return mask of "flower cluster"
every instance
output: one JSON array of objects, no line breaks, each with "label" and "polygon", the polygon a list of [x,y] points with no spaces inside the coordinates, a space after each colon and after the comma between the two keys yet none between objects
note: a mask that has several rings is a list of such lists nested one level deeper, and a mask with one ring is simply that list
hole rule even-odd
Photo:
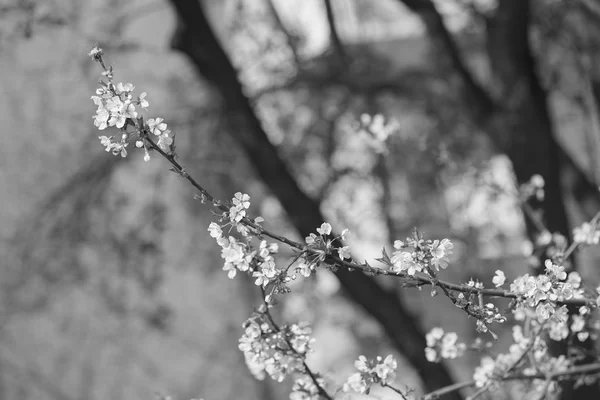
[{"label": "flower cluster", "polygon": [[[221,237],[217,238],[217,243],[221,245],[222,249],[221,252],[221,256],[224,260],[223,270],[227,271],[229,279],[233,279],[236,275],[237,271],[246,272],[250,270],[254,254],[249,250],[249,246],[245,243],[238,241],[234,236],[230,236],[227,238]],[[213,228],[213,233],[215,230],[212,222],[208,229]]]},{"label": "flower cluster", "polygon": [[589,332],[584,330],[586,322],[584,315],[573,315],[572,317],[571,332],[575,333],[579,341],[584,341],[590,336]]},{"label": "flower cluster", "polygon": [[280,274],[280,271],[276,268],[275,261],[273,254],[277,253],[278,249],[277,243],[272,243],[268,244],[264,240],[260,242],[257,254],[258,260],[258,268],[253,272],[252,276],[256,278],[255,283],[258,286],[266,286],[269,282]]},{"label": "flower cluster", "polygon": [[390,260],[392,272],[405,272],[412,277],[417,272],[424,272],[429,274],[432,269],[439,271],[440,268],[445,269],[448,265],[450,255],[452,255],[453,243],[447,238],[440,240],[423,240],[416,232],[414,237],[408,237],[405,242],[398,240],[394,241],[394,251]]},{"label": "flower cluster", "polygon": [[490,332],[493,337],[496,338],[495,334],[489,330],[488,326],[494,323],[503,323],[506,321],[506,317],[500,312],[497,306],[492,303],[483,303],[479,297],[478,294],[480,290],[484,289],[484,283],[470,279],[465,286],[471,290],[459,293],[458,295],[452,297],[455,305],[460,308],[464,309],[471,316],[476,318],[476,330],[483,333]]},{"label": "flower cluster", "polygon": [[[484,333],[489,331],[488,326],[494,323],[502,323],[506,322],[507,318],[500,312],[497,306],[492,303],[486,303],[486,304],[474,306],[471,307],[471,312],[474,313],[477,319],[476,326],[476,331]],[[495,334],[491,333],[494,338],[496,338]]]},{"label": "flower cluster", "polygon": [[529,181],[521,185],[520,192],[524,199],[528,199],[532,197],[541,202],[544,198],[544,190],[545,182],[543,177],[538,174],[534,174]]},{"label": "flower cluster", "polygon": [[[223,270],[227,272],[230,279],[234,278],[238,271],[250,273],[255,279],[255,285],[264,287],[281,274],[281,270],[277,269],[274,256],[278,251],[278,243],[269,243],[264,240],[260,241],[258,248],[254,248],[250,243],[251,237],[249,229],[240,222],[246,215],[246,211],[250,206],[250,196],[238,192],[234,194],[229,212],[223,213],[221,221],[227,221],[222,225],[212,221],[208,228],[210,234],[222,248],[221,255],[224,260]],[[230,225],[235,226],[248,240],[244,243],[233,236],[225,236],[223,228]],[[255,222],[259,221],[258,217]]]},{"label": "flower cluster", "polygon": [[[297,276],[287,274],[291,268],[306,278],[322,264],[334,269],[338,266],[354,267],[349,248],[345,243],[348,230],[344,230],[340,236],[333,236],[330,223],[324,223],[305,239],[305,244],[293,243],[263,229],[260,225],[262,218],[249,219],[250,195],[237,192],[229,203],[212,202],[223,211],[218,222],[212,222],[207,230],[220,246],[225,270],[230,278],[234,278],[238,271],[248,273],[262,290],[266,304],[243,324],[244,332],[238,343],[251,372],[260,380],[268,376],[279,382],[292,374],[297,375],[290,396],[291,400],[317,400],[323,392],[323,380],[308,370],[305,360],[313,342],[310,326],[303,323],[278,327],[267,312],[272,294],[289,291],[288,282]],[[517,296],[511,305],[517,322],[525,320],[525,335],[520,325],[513,328],[513,343],[507,353],[492,357],[484,357],[474,372],[475,385],[485,391],[504,379],[528,376],[543,395],[552,388],[551,375],[569,369],[576,358],[552,357],[541,335],[547,333],[552,340],[597,340],[600,324],[591,317],[593,307],[600,307],[600,286],[596,289],[598,296],[580,302],[579,312],[570,314],[566,306],[559,303],[571,300],[585,300],[580,277],[576,272],[567,273],[562,263],[578,245],[600,245],[599,215],[573,230],[573,244],[567,251],[568,241],[564,236],[542,229],[527,254],[539,264],[539,250],[546,251],[545,273],[537,276],[524,275],[514,280],[509,291],[487,291],[488,295]],[[136,147],[145,149],[144,160],[149,161],[149,150],[153,149],[165,156],[183,176],[184,171],[174,160],[174,137],[163,118],[144,118],[139,112],[149,106],[145,92],[135,97],[133,83],[114,83],[112,67],[105,67],[102,49],[95,47],[88,55],[103,66],[103,79],[91,99],[97,107],[93,124],[101,131],[112,127],[120,130],[120,136],[98,136],[107,152],[126,157],[128,145],[134,140]],[[425,274],[412,278],[419,286],[427,279],[433,287],[432,296],[441,288],[454,304],[476,319],[478,332],[488,332],[488,324],[505,322],[506,318],[493,303],[484,303],[484,283],[471,280],[459,287],[438,280],[436,271],[447,268],[454,246],[450,239],[426,240],[416,231],[405,242],[396,240],[391,258],[384,250],[381,260],[392,272],[414,277],[417,272]],[[390,355],[385,358],[368,359],[362,355],[354,364],[358,371],[349,377],[343,387],[344,392],[368,393],[374,383],[386,386],[394,379],[397,366],[396,360]],[[434,327],[426,336],[425,357],[432,362],[456,358],[464,353],[467,345],[458,342],[458,334]],[[386,153],[385,141],[398,129],[397,124],[386,121],[382,115],[369,116],[365,114],[360,117],[359,133],[364,136],[376,153]],[[278,245],[263,240],[264,235],[292,245],[299,253],[285,269],[277,269],[274,256],[278,251]],[[520,201],[544,199],[544,179],[537,174],[520,187]],[[503,271],[497,270],[491,281],[496,288],[502,287],[507,279]],[[234,227],[238,235],[230,234]],[[484,349],[480,344],[472,347]],[[201,198],[212,198],[203,194]]]},{"label": "flower cluster", "polygon": [[[110,80],[107,82],[101,82],[101,87],[96,90],[96,96],[90,96],[97,107],[94,124],[100,130],[104,130],[105,128],[114,126],[120,129],[124,127],[127,120],[137,118],[137,112],[134,104],[140,104],[140,100],[134,101],[132,94],[134,87],[131,83],[124,84],[120,82],[114,86]],[[147,94],[143,93],[144,98]]]},{"label": "flower cluster", "polygon": [[[147,128],[148,132],[155,136],[157,146],[159,146],[163,151],[167,153],[171,151],[171,147],[173,143],[173,136],[171,132],[167,127],[167,124],[165,123],[163,118],[151,118],[147,120]],[[136,143],[136,147],[143,147],[147,148],[142,140],[138,140]]]},{"label": "flower cluster", "polygon": [[102,57],[104,53],[103,50],[96,45],[88,52],[88,56],[92,58],[92,60],[97,61],[95,62],[100,62],[102,61]]},{"label": "flower cluster", "polygon": [[433,362],[438,362],[442,359],[453,359],[463,355],[466,348],[465,343],[457,343],[458,335],[453,332],[444,332],[443,328],[435,327],[426,336],[427,347],[425,349],[425,354],[428,361]]},{"label": "flower cluster", "polygon": [[592,224],[588,222],[584,222],[581,226],[574,228],[573,233],[573,242],[579,244],[596,245],[600,243],[600,231],[596,224]]},{"label": "flower cluster", "polygon": [[[134,85],[130,83],[113,83],[113,72],[110,67],[101,74],[107,79],[99,81],[100,87],[96,89],[96,95],[90,97],[97,107],[94,124],[100,131],[110,127],[115,127],[121,130],[121,136],[118,140],[112,136],[99,136],[101,143],[105,148],[107,152],[111,152],[115,155],[127,156],[127,147],[129,143],[130,135],[134,137],[138,148],[144,147],[145,151],[144,161],[149,161],[148,144],[146,138],[148,134],[152,134],[156,140],[156,145],[165,152],[171,153],[173,143],[173,136],[162,118],[150,118],[144,123],[143,119],[138,113],[136,106],[146,110],[149,105],[146,92],[141,93],[137,98],[133,96]],[[95,46],[88,54],[95,60],[104,65],[102,60],[103,50]],[[133,126],[136,130],[131,133],[126,132],[128,125]]]},{"label": "flower cluster", "polygon": [[97,107],[96,114],[94,117],[94,124],[99,130],[103,130],[109,127],[115,127],[123,130],[123,133],[120,141],[114,141],[112,136],[100,136],[101,143],[105,146],[107,152],[111,150],[114,155],[120,154],[124,158],[127,154],[127,140],[128,136],[125,131],[127,121],[136,119],[138,115],[135,105],[141,105],[143,100],[145,106],[148,102],[143,99],[146,95],[144,92],[137,100],[133,100],[132,92],[135,87],[130,83],[124,84],[120,82],[115,85],[112,82],[112,76],[109,76],[108,81],[101,81],[100,86],[96,91],[96,95],[90,97]]},{"label": "flower cluster", "polygon": [[[525,375],[533,375],[540,374],[545,375],[564,370],[570,366],[570,362],[565,356],[553,357],[549,355],[547,343],[540,336],[541,326],[538,326],[537,332],[531,337],[525,337],[521,327],[517,325],[513,327],[513,336],[514,342],[510,347],[508,353],[499,354],[495,359],[489,356],[483,357],[480,366],[476,367],[473,377],[477,387],[483,387],[487,385],[494,385],[496,381],[512,373],[520,372]],[[530,357],[525,357],[528,353]]]},{"label": "flower cluster", "polygon": [[563,266],[557,265],[550,260],[546,260],[545,264],[546,270],[545,274],[536,276],[524,275],[514,280],[510,287],[511,291],[519,296],[513,312],[518,320],[522,320],[527,316],[534,317],[540,321],[548,321],[547,327],[551,338],[555,340],[561,340],[567,337],[569,333],[568,324],[568,312],[566,306],[558,306],[556,302],[574,299],[584,299],[583,291],[581,287],[581,276],[576,272],[566,273]]},{"label": "flower cluster", "polygon": [[240,192],[236,192],[232,201],[232,205],[229,210],[229,215],[231,223],[235,224],[240,222],[246,215],[246,211],[250,206],[250,196],[247,194],[243,194]]},{"label": "flower cluster", "polygon": [[[312,379],[306,375],[302,375],[293,382],[292,391],[289,396],[290,400],[317,400],[321,399],[319,389]],[[325,383],[322,378],[316,378],[319,386],[323,387]]]},{"label": "flower cluster", "polygon": [[387,153],[386,141],[387,141],[389,137],[397,131],[399,127],[395,121],[386,121],[382,114],[377,114],[373,116],[366,114],[362,114],[360,118],[360,125],[357,132],[362,135],[366,139],[367,143],[378,154]]},{"label": "flower cluster", "polygon": [[279,382],[283,381],[286,376],[296,372],[305,373],[304,361],[308,353],[312,350],[311,346],[314,340],[310,337],[312,330],[306,323],[287,325],[278,328],[272,325],[264,314],[258,314],[248,319],[244,324],[244,333],[239,341],[239,349],[243,352],[250,371],[259,379],[263,380],[266,375]]},{"label": "flower cluster", "polygon": [[587,306],[580,306],[577,314],[571,314],[571,320],[570,331],[578,340],[583,342],[589,338],[593,341],[596,342],[599,336],[598,334],[600,330],[600,320],[596,319],[592,321],[592,310]]},{"label": "flower cluster", "polygon": [[379,356],[375,359],[368,359],[362,355],[354,363],[355,367],[359,371],[349,377],[343,387],[344,392],[369,393],[371,387],[374,383],[378,383],[384,386],[392,382],[395,377],[395,371],[397,367],[397,363],[393,356],[389,355],[384,359]]},{"label": "flower cluster", "polygon": [[349,246],[342,246],[336,247],[336,243],[339,241],[345,242],[349,233],[349,229],[345,229],[340,236],[332,237],[332,226],[325,222],[316,230],[319,235],[312,233],[304,239],[308,250],[305,254],[299,261],[296,271],[305,277],[309,277],[314,270],[324,261],[327,256],[335,253],[341,260],[347,259],[351,259],[350,249]]},{"label": "flower cluster", "polygon": [[278,245],[275,243],[268,244],[265,240],[261,241],[258,249],[253,249],[250,244],[241,242],[232,236],[225,238],[221,228],[218,224],[212,222],[209,227],[212,236],[216,238],[217,242],[222,248],[221,255],[224,260],[223,270],[227,272],[230,279],[234,278],[238,271],[251,273],[255,280],[256,285],[265,287],[269,282],[279,275],[281,271],[276,268],[275,260],[273,256],[278,250]]}]

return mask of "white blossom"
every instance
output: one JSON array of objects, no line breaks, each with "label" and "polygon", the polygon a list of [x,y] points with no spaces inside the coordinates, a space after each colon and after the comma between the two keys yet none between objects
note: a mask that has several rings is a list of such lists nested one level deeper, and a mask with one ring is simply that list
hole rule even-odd
[{"label": "white blossom", "polygon": [[495,286],[495,287],[499,287],[503,285],[505,282],[506,278],[504,272],[500,270],[496,270],[495,272],[495,276],[493,277],[492,281]]},{"label": "white blossom", "polygon": [[434,267],[438,270],[440,268],[445,269],[448,265],[448,256],[454,252],[452,250],[454,246],[450,240],[446,238],[440,241],[436,239],[433,243],[431,247],[431,254],[432,258],[431,262]]},{"label": "white blossom", "polygon": [[317,228],[317,232],[322,235],[327,235],[331,234],[332,228],[330,224],[328,223],[324,223],[319,227],[321,228]]}]

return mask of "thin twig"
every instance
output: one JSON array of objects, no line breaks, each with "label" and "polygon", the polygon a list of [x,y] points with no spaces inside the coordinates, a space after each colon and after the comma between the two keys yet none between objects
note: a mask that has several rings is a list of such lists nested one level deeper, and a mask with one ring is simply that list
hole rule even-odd
[{"label": "thin twig", "polygon": [[408,399],[407,395],[398,388],[394,387],[389,384],[385,383],[387,384],[382,384],[381,386],[388,388],[399,394],[404,400],[408,400]]},{"label": "thin twig", "polygon": [[[333,399],[322,386],[321,386],[315,373],[309,368],[301,354],[299,354],[288,340],[284,336],[284,339],[289,348],[302,362],[304,369],[307,374],[311,379],[316,387],[318,391],[321,396],[328,400],[333,400]],[[281,332],[281,328],[275,323],[274,319],[269,310],[270,305],[267,300],[266,295],[264,288],[261,287],[261,291],[263,300],[264,310],[263,314],[266,316],[273,329],[277,332]]]},{"label": "thin twig", "polygon": [[[497,379],[499,381],[524,380],[535,380],[539,379],[555,381],[562,380],[570,380],[575,379],[580,376],[595,373],[600,373],[600,363],[592,363],[574,367],[567,370],[546,374],[535,374],[529,375],[519,374],[502,377]],[[439,398],[443,395],[475,385],[477,381],[472,380],[461,382],[438,389],[423,396],[422,400],[431,400]]]},{"label": "thin twig", "polygon": [[[362,264],[346,260],[343,260],[331,253],[328,258],[338,267],[353,270],[359,270],[368,275],[374,275],[393,276],[406,279],[414,286],[424,286],[432,284],[431,277],[421,274],[409,275],[405,272],[396,272],[373,267],[366,263]],[[229,210],[225,205],[218,201],[190,175],[185,170],[175,159],[174,156],[166,153],[149,138],[147,138],[149,145],[168,161],[169,161],[178,173],[192,184],[208,201],[212,202],[215,207],[224,212],[229,212]],[[520,296],[507,290],[478,288],[445,281],[439,279],[435,281],[435,285],[445,290],[467,293],[473,293],[480,294],[487,297],[496,297],[514,299],[520,298]],[[244,217],[241,222],[255,231],[260,235],[264,235],[287,245],[298,250],[304,251],[309,253],[316,254],[316,250],[306,247],[305,245],[287,238],[265,229],[248,218]],[[591,300],[581,299],[572,299],[555,302],[558,304],[578,306],[587,305],[592,306],[596,303]],[[600,217],[600,213],[596,215]]]},{"label": "thin twig", "polygon": [[486,384],[472,395],[468,397],[468,400],[474,400],[482,394],[488,391],[493,382],[495,382],[509,376],[510,372],[520,364],[534,347],[537,339],[541,334],[548,320],[545,320],[539,327],[535,335],[532,336],[527,346],[517,360],[516,360],[505,370],[500,378],[496,377],[492,377]]},{"label": "thin twig", "polygon": [[441,388],[427,394],[422,397],[423,400],[431,400],[436,399],[446,394],[452,393],[452,392],[475,385],[477,383],[473,380],[469,381],[461,382],[455,384],[444,387]]},{"label": "thin twig", "polygon": [[345,67],[348,59],[346,52],[341,40],[336,26],[336,22],[333,8],[331,0],[324,0],[326,10],[327,18],[328,23],[330,28],[330,36],[332,43],[333,48],[335,52],[339,59],[339,63],[340,67]]},{"label": "thin twig", "polygon": [[290,32],[290,31],[285,25],[275,5],[272,0],[267,0],[266,2],[268,6],[276,26],[283,34],[286,38],[286,42],[292,53],[295,62],[298,67],[301,62],[298,52],[297,44],[298,42],[298,37]]}]

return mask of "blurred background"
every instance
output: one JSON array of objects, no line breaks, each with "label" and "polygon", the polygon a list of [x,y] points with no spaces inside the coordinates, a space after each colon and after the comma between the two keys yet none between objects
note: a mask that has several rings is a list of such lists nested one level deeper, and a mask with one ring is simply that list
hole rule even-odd
[{"label": "blurred background", "polygon": [[[150,104],[146,117],[163,117],[175,133],[180,162],[217,198],[228,199],[239,190],[252,196],[252,214],[264,217],[268,228],[299,240],[326,220],[338,231],[349,227],[354,258],[372,260],[417,226],[428,238],[451,238],[456,251],[444,278],[458,283],[475,278],[489,285],[496,269],[506,270],[508,282],[538,265],[530,250],[543,233],[525,218],[513,193],[535,173],[544,177],[546,198],[534,205],[550,231],[569,235],[574,226],[591,218],[600,207],[599,193],[600,7],[594,0],[156,0],[1,0],[0,9],[0,118],[5,145],[0,148],[0,186],[4,189],[0,211],[0,399],[149,399],[169,395],[176,399],[286,399],[291,385],[253,379],[237,346],[244,321],[259,302],[259,292],[249,277],[226,278],[218,247],[206,231],[213,214],[193,197],[194,191],[157,156],[146,164],[140,151],[124,159],[105,153],[92,123],[94,91],[102,70],[85,55],[97,41],[104,50],[118,82],[133,82],[138,94],[146,90]],[[477,337],[474,322],[444,298],[431,298],[429,289],[402,288],[397,280],[322,271],[309,279],[297,280],[276,311],[281,322],[310,321],[317,341],[308,363],[340,385],[352,372],[356,357],[395,354],[400,364],[397,382],[425,392],[470,377],[481,356],[473,353],[444,364],[426,363],[423,350],[424,334],[436,325],[455,332],[468,344]],[[383,149],[360,123],[361,114],[381,114],[393,129]],[[591,288],[598,284],[597,255],[591,250],[578,255],[576,266]],[[510,342],[510,322],[494,329],[501,335],[500,348]],[[495,398],[511,398],[523,389],[516,386]],[[384,390],[371,393],[380,398],[394,397]],[[281,263],[293,253],[282,248]]]}]

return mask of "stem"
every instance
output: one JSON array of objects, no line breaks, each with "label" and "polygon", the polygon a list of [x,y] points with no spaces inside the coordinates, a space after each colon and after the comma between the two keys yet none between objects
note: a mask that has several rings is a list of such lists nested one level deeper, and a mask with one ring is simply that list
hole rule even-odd
[{"label": "stem", "polygon": [[455,384],[444,387],[429,393],[423,396],[422,400],[431,400],[436,399],[446,394],[468,387],[475,385],[476,382],[473,380],[469,381],[461,382]]},{"label": "stem", "polygon": [[336,25],[335,17],[332,5],[330,0],[324,0],[326,11],[327,18],[330,30],[330,38],[332,42],[333,48],[338,57],[339,65],[340,67],[344,68],[347,62],[347,55],[345,51],[344,47],[340,39],[338,31]]},{"label": "stem", "polygon": [[[334,400],[327,392],[319,383],[316,374],[311,371],[301,354],[298,353],[287,339],[285,339],[289,349],[299,358],[302,359],[303,366],[306,373],[311,379],[316,387],[318,391],[321,396],[328,400]],[[280,332],[281,330],[274,320],[274,319],[269,311],[269,304],[266,299],[266,294],[263,288],[261,286],[261,291],[264,305],[265,309],[263,313],[267,318],[269,322],[273,328],[276,332]]]},{"label": "stem", "polygon": [[[524,380],[531,380],[540,379],[553,381],[573,379],[581,375],[595,373],[600,373],[600,363],[592,363],[574,367],[570,369],[553,373],[546,375],[542,374],[526,375],[511,375],[496,379],[499,381]],[[477,383],[473,380],[469,381],[466,381],[447,386],[427,394],[422,397],[423,400],[431,400],[436,399],[443,395],[465,388],[473,386]]]},{"label": "stem", "polygon": [[404,393],[398,388],[396,388],[387,383],[385,384],[380,385],[387,388],[388,388],[399,394],[404,400],[408,400],[408,399],[405,393]]},{"label": "stem", "polygon": [[[452,301],[457,302],[450,292],[477,293],[482,304],[482,296],[512,298],[519,298],[519,295],[504,290],[490,289],[481,289],[439,280],[432,269],[429,277],[424,274],[411,276],[404,272],[397,272],[371,267],[368,263],[360,264],[339,258],[332,252],[326,256],[336,265],[350,270],[357,269],[369,275],[384,275],[394,276],[406,279],[408,283],[417,286],[431,285],[440,287]],[[600,373],[600,363],[582,365],[565,371],[544,375],[509,375],[511,371],[519,365],[533,347],[536,339],[543,330],[544,322],[521,355],[500,377],[493,377],[490,381],[500,381],[520,379],[526,380],[537,379],[546,380],[546,388],[551,381],[563,378],[571,379],[576,375]],[[225,213],[230,211],[226,205],[217,200],[191,176],[186,172],[184,168],[175,158],[175,153],[166,153],[155,143],[138,123],[133,119],[134,124],[151,148],[155,150],[173,166],[173,170],[178,173],[184,178],[218,209]],[[240,222],[253,230],[258,236],[264,235],[301,251],[288,266],[286,272],[299,258],[307,253],[320,257],[323,253],[265,229],[245,216]],[[297,352],[289,341],[285,338],[288,347],[303,363],[303,372],[310,376],[320,395],[325,399],[332,400],[332,398],[318,382],[317,375],[312,372],[304,360],[304,355]],[[474,385],[476,381],[468,381],[447,386],[425,395],[423,399],[432,399]],[[265,289],[261,287],[265,309],[263,313],[276,332],[281,332],[269,311],[269,305],[265,296]],[[595,307],[595,301],[583,299],[573,299],[554,303],[558,304],[579,305],[590,305]],[[536,219],[535,214],[529,205],[524,201],[524,211],[529,214],[539,230],[544,230],[543,222]],[[561,257],[561,261],[568,258],[577,248],[580,244],[573,242]],[[477,391],[469,399],[474,399],[489,389],[489,382]],[[391,389],[406,400],[406,396],[401,390],[387,384],[381,385]],[[600,218],[600,211],[594,217],[591,222],[595,226]],[[101,56],[97,60],[105,71],[108,70]],[[331,3],[326,0],[329,15],[331,13]],[[472,315],[471,311],[465,306],[467,314]],[[339,51],[343,56],[343,48],[340,47]]]},{"label": "stem", "polygon": [[[562,260],[568,259],[569,257],[578,246],[580,244],[573,242],[565,252],[562,256],[561,259]],[[591,225],[595,226],[600,218],[600,212],[597,212],[590,222]]]},{"label": "stem", "polygon": [[[512,370],[518,366],[534,347],[536,339],[540,336],[548,320],[545,320],[539,327],[535,335],[530,340],[527,346],[523,351],[519,358],[512,363],[506,370],[501,377],[492,377],[484,386],[479,389],[472,395],[468,397],[468,400],[474,400],[482,394],[489,390],[491,382],[508,380],[513,379],[517,379],[509,375]],[[468,381],[444,387],[428,394],[423,397],[424,400],[433,399],[437,398],[442,395],[474,385],[477,382],[473,381]],[[548,380],[550,375],[541,375],[543,379]],[[524,379],[535,379],[534,376],[524,376]],[[598,365],[600,369],[600,364],[598,364]]]},{"label": "stem", "polygon": [[543,331],[544,327],[549,320],[545,320],[539,327],[535,335],[531,337],[530,342],[524,350],[520,357],[511,364],[502,375],[500,379],[493,377],[480,389],[473,394],[473,395],[468,397],[468,400],[474,400],[482,394],[489,390],[489,389],[493,381],[501,380],[509,375],[512,370],[518,366],[533,348],[535,345],[536,339],[540,336]]},{"label": "stem", "polygon": [[[415,286],[423,286],[432,284],[430,277],[421,274],[409,275],[405,272],[395,272],[378,268],[374,268],[367,264],[358,264],[354,262],[343,260],[333,254],[328,255],[334,262],[336,266],[352,270],[357,269],[369,275],[376,275],[393,276],[407,279],[413,282]],[[226,212],[230,211],[227,207],[219,202],[192,177],[188,174],[182,166],[175,160],[174,156],[166,153],[150,138],[146,136],[146,139],[152,148],[169,161],[178,173],[187,180],[221,211]],[[435,285],[445,290],[449,290],[466,293],[476,293],[487,297],[518,298],[520,296],[507,290],[495,289],[481,289],[453,283],[441,280],[436,280]],[[251,228],[260,234],[271,238],[298,250],[304,251],[313,254],[317,254],[316,250],[308,248],[303,244],[294,241],[265,229],[246,217],[241,220],[242,223]],[[571,300],[557,301],[556,304],[578,306],[586,305],[595,307],[595,302],[591,300],[581,299],[569,299]],[[600,219],[600,212],[596,215]]]},{"label": "stem", "polygon": [[[453,304],[460,308],[467,313],[467,315],[471,316],[478,320],[482,319],[476,313],[471,310],[469,304],[463,307],[457,304],[457,300],[450,292],[446,287],[439,285],[439,280],[436,273],[432,268],[428,266],[427,269],[431,277],[431,283],[433,287],[439,286],[447,297],[451,300]],[[496,335],[490,330],[489,331],[496,339]],[[481,296],[481,293],[478,294]]]}]

